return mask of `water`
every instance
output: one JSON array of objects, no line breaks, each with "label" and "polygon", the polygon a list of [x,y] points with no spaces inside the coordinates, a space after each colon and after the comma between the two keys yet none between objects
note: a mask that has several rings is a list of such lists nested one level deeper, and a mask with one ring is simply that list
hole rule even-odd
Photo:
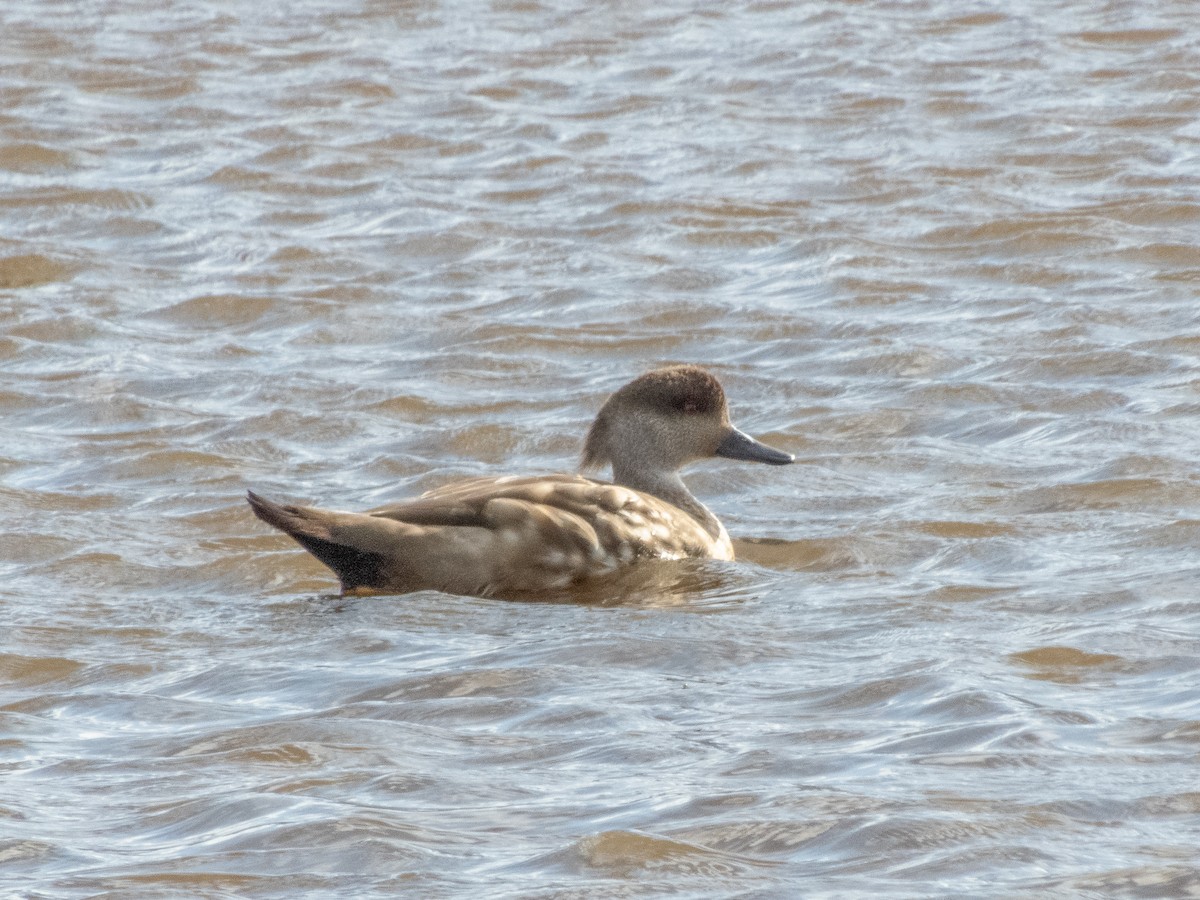
[{"label": "water", "polygon": [[[0,568],[0,884],[16,897],[111,897],[1164,896],[1200,896],[1199,480],[1195,461],[1200,380],[1200,46],[1190,2],[569,4],[565,2],[181,4],[8,2],[0,14]],[[800,458],[785,470],[712,462],[688,477],[736,538],[739,562],[657,569],[607,603],[507,603],[434,594],[338,600],[328,572],[249,515],[243,490],[346,508],[369,508],[466,475],[571,470],[586,425],[608,392],[654,364],[702,361],[721,375],[740,426]]]}]

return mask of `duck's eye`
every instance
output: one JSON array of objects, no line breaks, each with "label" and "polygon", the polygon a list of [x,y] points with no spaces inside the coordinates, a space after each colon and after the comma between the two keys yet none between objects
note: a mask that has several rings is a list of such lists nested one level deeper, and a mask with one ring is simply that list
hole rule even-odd
[{"label": "duck's eye", "polygon": [[683,401],[682,407],[682,411],[686,413],[696,413],[699,409],[699,405],[695,400],[690,399]]}]

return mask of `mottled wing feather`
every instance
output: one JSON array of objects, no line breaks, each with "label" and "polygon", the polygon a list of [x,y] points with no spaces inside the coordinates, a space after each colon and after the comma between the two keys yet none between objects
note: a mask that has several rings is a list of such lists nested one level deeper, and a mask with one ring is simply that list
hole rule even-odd
[{"label": "mottled wing feather", "polygon": [[518,478],[510,477],[481,477],[459,481],[426,492],[414,499],[370,510],[369,515],[414,524],[456,526],[487,526],[483,508],[491,500],[503,497],[530,499],[527,495],[531,486],[548,482],[584,480],[581,476],[563,475]]},{"label": "mottled wing feather", "polygon": [[553,563],[552,568],[578,569],[581,576],[597,574],[646,557],[712,556],[713,540],[691,516],[666,502],[630,489],[576,475],[543,476],[470,479],[429,491],[414,500],[373,510],[371,515],[416,525],[475,526],[509,533],[530,565]]}]

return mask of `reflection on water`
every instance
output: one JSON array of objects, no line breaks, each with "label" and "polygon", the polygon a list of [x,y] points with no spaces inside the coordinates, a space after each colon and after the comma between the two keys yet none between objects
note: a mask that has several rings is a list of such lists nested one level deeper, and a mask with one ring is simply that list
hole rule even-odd
[{"label": "reflection on water", "polygon": [[[279,7],[32,3],[5,5],[0,128],[0,559],[5,630],[0,646],[0,882],[42,896],[587,896],[1036,893],[1177,896],[1200,893],[1195,756],[1200,734],[1196,595],[1200,481],[1197,477],[1200,49],[1190,4],[767,3],[625,7],[503,2],[486,8],[307,1]],[[607,392],[654,364],[703,361],[722,376],[741,427],[799,456],[785,475],[718,463],[696,466],[688,481],[734,534],[739,563],[653,566],[567,602],[498,602],[425,593],[402,598],[336,598],[328,571],[248,515],[245,488],[346,509],[374,507],[466,475],[571,470],[582,434]]]}]

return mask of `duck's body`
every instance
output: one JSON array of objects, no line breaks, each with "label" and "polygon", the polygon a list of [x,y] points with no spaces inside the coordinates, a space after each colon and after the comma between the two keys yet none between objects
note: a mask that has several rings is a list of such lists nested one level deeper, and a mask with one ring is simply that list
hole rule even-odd
[{"label": "duck's body", "polygon": [[365,513],[343,513],[292,506],[280,506],[250,493],[250,502],[257,516],[288,533],[341,577],[343,591],[404,593],[431,587],[451,593],[482,596],[527,594],[567,588],[576,583],[607,575],[640,559],[698,557],[733,559],[732,545],[722,527],[714,537],[692,517],[656,497],[578,475],[549,475],[529,477],[480,478],[454,483],[407,502]]},{"label": "duck's body", "polygon": [[360,514],[278,504],[249,493],[250,506],[260,519],[287,533],[340,576],[343,592],[402,593],[425,589],[483,596],[516,596],[560,590],[610,574],[643,559],[734,558],[730,538],[716,517],[692,496],[678,476],[678,468],[691,460],[715,455],[779,464],[792,463],[793,457],[752,440],[729,424],[723,391],[712,376],[696,366],[677,366],[648,373],[616,392],[603,407],[584,444],[584,467],[613,464],[614,483],[561,474],[529,477],[475,478],[447,485],[409,501]]}]

